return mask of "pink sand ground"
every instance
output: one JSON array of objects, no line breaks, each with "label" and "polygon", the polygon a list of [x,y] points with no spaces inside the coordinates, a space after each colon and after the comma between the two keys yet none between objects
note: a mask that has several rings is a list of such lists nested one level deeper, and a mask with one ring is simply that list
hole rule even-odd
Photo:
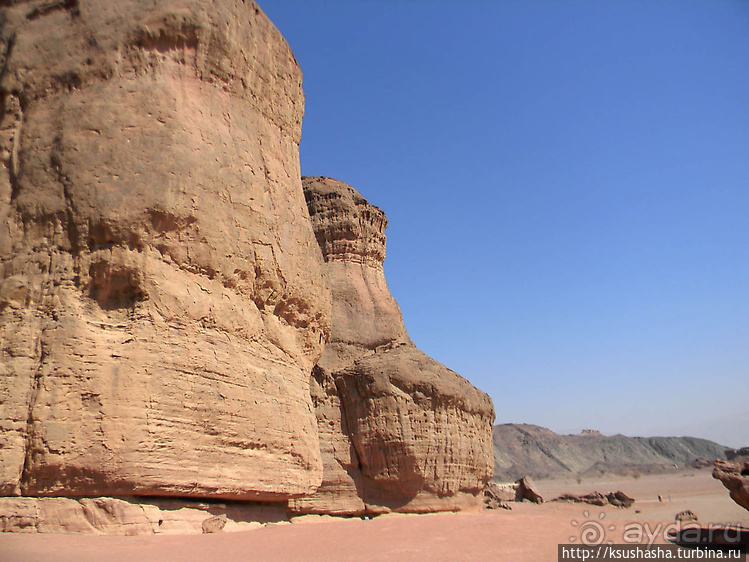
[{"label": "pink sand ground", "polygon": [[[0,534],[0,561],[47,561],[130,560],[134,561],[251,560],[459,560],[532,561],[557,560],[557,544],[579,543],[581,528],[594,522],[606,532],[605,541],[622,542],[624,530],[640,528],[645,542],[648,534],[656,534],[655,543],[665,543],[662,531],[674,522],[674,514],[689,508],[698,515],[701,525],[723,523],[749,527],[749,513],[732,502],[722,485],[710,477],[709,471],[701,470],[668,475],[644,476],[638,479],[601,479],[581,482],[560,480],[538,482],[541,491],[548,499],[562,492],[614,491],[619,489],[637,499],[633,509],[602,508],[567,503],[514,504],[512,511],[501,510],[478,513],[384,516],[371,520],[307,517],[293,523],[274,524],[252,531],[206,535],[124,537],[79,535],[34,535]],[[659,493],[666,501],[658,502]]]}]

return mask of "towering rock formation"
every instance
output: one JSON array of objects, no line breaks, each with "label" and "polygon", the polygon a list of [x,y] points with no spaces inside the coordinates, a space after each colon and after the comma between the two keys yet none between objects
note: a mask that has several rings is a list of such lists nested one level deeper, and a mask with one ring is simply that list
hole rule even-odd
[{"label": "towering rock formation", "polygon": [[322,467],[308,380],[329,333],[330,298],[300,184],[298,152],[303,106],[300,70],[286,42],[252,0],[116,0],[16,1],[2,8],[0,78],[0,343],[0,495],[75,495],[124,494],[194,496],[278,500],[313,492],[321,482]]},{"label": "towering rock formation", "polygon": [[[6,528],[44,528],[45,513],[77,513],[90,531],[146,519],[151,533],[153,509],[88,497],[101,495],[202,497],[269,501],[280,510],[353,514],[450,509],[479,505],[479,491],[491,475],[491,399],[413,346],[383,276],[386,216],[344,183],[318,178],[307,179],[302,190],[298,154],[303,106],[300,69],[284,39],[252,0],[17,0],[0,5],[0,296],[0,496],[33,496],[1,500],[0,514]],[[37,496],[87,497],[81,501]]]},{"label": "towering rock formation", "polygon": [[357,514],[397,511],[431,511],[479,506],[479,493],[492,474],[491,428],[494,416],[491,400],[460,376],[418,350],[409,339],[397,304],[389,293],[382,266],[385,255],[385,215],[350,186],[330,178],[312,177],[302,179],[314,230],[325,260],[325,272],[333,294],[332,337],[312,375],[311,390],[316,409],[324,468],[323,484],[315,495],[291,501],[290,507],[295,512]]}]

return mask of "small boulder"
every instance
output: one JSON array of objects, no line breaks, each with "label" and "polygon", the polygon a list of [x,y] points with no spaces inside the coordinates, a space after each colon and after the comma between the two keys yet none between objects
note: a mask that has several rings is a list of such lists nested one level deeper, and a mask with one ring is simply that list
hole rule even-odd
[{"label": "small boulder", "polygon": [[604,506],[609,502],[601,492],[593,492],[585,495],[579,495],[570,493],[566,493],[553,500],[554,502],[563,501],[578,503],[584,503],[597,506]]},{"label": "small boulder", "polygon": [[605,494],[596,491],[583,495],[579,495],[568,493],[562,495],[551,501],[565,501],[579,503],[584,503],[597,506],[612,505],[616,507],[628,508],[632,506],[635,500],[620,491]]},{"label": "small boulder", "polygon": [[606,497],[609,503],[614,506],[619,507],[626,508],[630,508],[635,502],[634,498],[628,496],[621,491],[617,491],[612,493],[607,494]]},{"label": "small boulder", "polygon": [[204,520],[201,525],[203,534],[207,534],[216,533],[222,531],[225,526],[227,522],[227,517],[224,513]]},{"label": "small boulder", "polygon": [[675,521],[679,522],[698,521],[696,514],[690,510],[686,510],[676,514]]},{"label": "small boulder", "polygon": [[544,502],[543,497],[537,492],[535,484],[529,476],[525,476],[517,481],[516,501],[522,501],[527,500],[539,504]]}]

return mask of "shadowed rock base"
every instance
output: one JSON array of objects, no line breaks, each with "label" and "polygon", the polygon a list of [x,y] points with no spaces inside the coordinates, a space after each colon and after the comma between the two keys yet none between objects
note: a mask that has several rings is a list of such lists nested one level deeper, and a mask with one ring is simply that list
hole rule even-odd
[{"label": "shadowed rock base", "polygon": [[73,499],[69,498],[0,498],[0,532],[132,535],[213,533],[249,530],[260,527],[266,523],[273,523],[287,520],[285,505],[280,503],[252,503],[244,502],[228,503],[210,502],[202,503],[182,499],[132,498],[128,499],[104,497]]}]

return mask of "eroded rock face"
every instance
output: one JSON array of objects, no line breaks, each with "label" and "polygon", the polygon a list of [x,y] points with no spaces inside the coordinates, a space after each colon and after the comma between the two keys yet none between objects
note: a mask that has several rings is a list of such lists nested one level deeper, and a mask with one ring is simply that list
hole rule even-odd
[{"label": "eroded rock face", "polygon": [[383,508],[396,510],[417,511],[456,510],[477,505],[484,485],[492,476],[491,427],[494,417],[491,399],[457,374],[409,344],[400,344],[393,348],[367,355],[337,375],[337,382],[349,426],[351,438],[358,454],[365,483],[364,499],[374,512]]},{"label": "eroded rock face", "polygon": [[351,438],[348,423],[334,376],[317,365],[310,380],[311,395],[316,412],[324,478],[321,486],[315,494],[290,501],[289,505],[291,513],[308,514],[355,515],[363,515],[367,512],[363,497],[364,487],[359,458]]},{"label": "eroded rock face", "polygon": [[398,304],[390,294],[383,268],[386,251],[386,238],[384,233],[388,223],[383,211],[367,202],[355,189],[340,181],[322,177],[305,177],[302,182],[315,234],[325,262],[326,278],[332,294],[332,315],[331,338],[319,362],[320,366],[328,372],[335,372],[349,366],[357,359],[380,348],[410,342]]},{"label": "eroded rock face", "polygon": [[749,462],[742,463],[719,460],[717,460],[714,466],[713,477],[721,481],[725,487],[729,490],[730,497],[738,504],[749,511]]},{"label": "eroded rock face", "polygon": [[305,194],[318,243],[324,256],[327,279],[333,294],[332,336],[317,366],[312,385],[324,466],[323,484],[315,495],[290,502],[291,511],[303,513],[336,512],[350,514],[379,513],[390,511],[417,512],[477,508],[481,505],[481,490],[492,474],[491,430],[494,414],[490,398],[457,374],[419,351],[409,340],[399,308],[389,292],[382,267],[385,254],[385,217],[381,210],[369,204],[353,187],[325,177],[303,178]]},{"label": "eroded rock face", "polygon": [[330,299],[300,184],[298,152],[303,105],[301,73],[284,39],[251,0],[161,0],[74,0],[70,2],[20,1],[3,8],[0,146],[0,444],[0,495],[174,495],[276,500],[313,492],[321,481],[322,468],[308,378],[329,334]]}]

